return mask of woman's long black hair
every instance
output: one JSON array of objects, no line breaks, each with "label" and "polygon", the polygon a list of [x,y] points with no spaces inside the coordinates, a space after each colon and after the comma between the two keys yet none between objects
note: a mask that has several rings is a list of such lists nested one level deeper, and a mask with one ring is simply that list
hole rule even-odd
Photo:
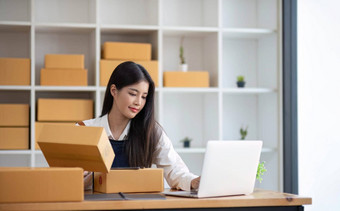
[{"label": "woman's long black hair", "polygon": [[109,113],[113,105],[114,100],[110,90],[112,84],[115,84],[118,91],[124,87],[143,81],[149,82],[149,87],[144,108],[131,120],[128,138],[125,149],[129,159],[129,165],[132,167],[151,167],[154,155],[154,153],[160,137],[160,129],[154,118],[154,98],[155,86],[153,81],[148,73],[143,66],[130,61],[122,63],[116,67],[111,76],[107,85],[103,106],[101,116],[103,116]]}]

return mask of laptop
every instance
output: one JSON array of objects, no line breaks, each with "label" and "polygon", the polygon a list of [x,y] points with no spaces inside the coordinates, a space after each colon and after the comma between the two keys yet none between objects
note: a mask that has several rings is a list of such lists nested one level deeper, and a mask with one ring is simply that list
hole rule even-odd
[{"label": "laptop", "polygon": [[238,140],[236,141],[217,141],[208,141],[201,174],[200,184],[197,192],[193,191],[174,191],[164,192],[164,194],[174,196],[192,197],[197,198],[239,195],[249,194],[253,192],[255,184],[257,169],[259,163],[262,146],[262,141],[255,140],[251,141]]}]

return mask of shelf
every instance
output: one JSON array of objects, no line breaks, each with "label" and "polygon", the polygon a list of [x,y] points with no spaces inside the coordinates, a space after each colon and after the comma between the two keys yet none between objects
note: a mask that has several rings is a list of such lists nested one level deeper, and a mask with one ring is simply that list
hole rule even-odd
[{"label": "shelf", "polygon": [[276,30],[270,29],[251,28],[225,28],[227,29],[223,29],[223,37],[226,38],[235,38],[240,39],[244,38],[249,39],[258,39],[265,36],[276,33]]},{"label": "shelf", "polygon": [[158,30],[159,28],[158,26],[140,25],[123,25],[105,24],[101,24],[100,27],[101,32],[108,32],[123,33],[129,33],[134,32],[139,33],[142,31],[146,31]]},{"label": "shelf", "polygon": [[31,154],[31,150],[0,150],[0,155],[29,155]]},{"label": "shelf", "polygon": [[[175,148],[175,151],[178,153],[184,153],[188,154],[193,153],[205,153],[206,149],[204,148]],[[262,148],[262,153],[267,153],[274,152],[277,150],[274,148]]]},{"label": "shelf", "polygon": [[0,90],[31,90],[31,86],[15,86],[17,85],[11,86],[7,86],[9,85],[3,86],[5,85],[0,85]]},{"label": "shelf", "polygon": [[261,94],[272,93],[276,93],[277,91],[276,89],[262,88],[226,88],[222,89],[222,92],[226,94]]},{"label": "shelf", "polygon": [[218,88],[186,88],[179,88],[165,87],[163,88],[159,88],[165,93],[218,93]]},{"label": "shelf", "polygon": [[216,33],[218,32],[218,28],[216,27],[162,27],[164,35],[169,36],[187,36],[198,37],[202,37],[209,33]]},{"label": "shelf", "polygon": [[76,91],[83,92],[92,91],[90,92],[96,91],[97,88],[94,86],[35,86],[35,90],[38,91],[54,91],[58,92],[59,91],[63,91],[68,92],[68,91],[72,92]]},{"label": "shelf", "polygon": [[0,21],[0,31],[7,32],[5,31],[18,32],[26,32],[30,30],[31,24],[30,22],[20,21]]},{"label": "shelf", "polygon": [[90,32],[94,30],[95,30],[96,26],[95,24],[85,24],[77,23],[73,24],[67,23],[36,23],[35,26],[37,32]]}]

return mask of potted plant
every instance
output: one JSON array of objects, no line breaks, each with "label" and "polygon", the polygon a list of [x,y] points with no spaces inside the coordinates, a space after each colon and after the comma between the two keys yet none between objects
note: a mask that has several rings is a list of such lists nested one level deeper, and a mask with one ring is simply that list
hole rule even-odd
[{"label": "potted plant", "polygon": [[245,86],[244,76],[240,75],[238,76],[237,77],[237,87],[241,88]]},{"label": "potted plant", "polygon": [[248,127],[247,126],[244,130],[241,126],[240,130],[241,140],[245,140],[245,138],[247,135],[247,131]]},{"label": "potted plant", "polygon": [[181,39],[180,50],[179,48],[180,52],[179,56],[180,58],[180,70],[183,70],[181,71],[186,72],[188,70],[188,66],[185,60],[184,54],[184,50],[183,43],[184,37],[182,37]]},{"label": "potted plant", "polygon": [[190,146],[190,142],[193,140],[187,137],[186,137],[179,142],[183,142],[183,147],[185,148],[189,148]]}]

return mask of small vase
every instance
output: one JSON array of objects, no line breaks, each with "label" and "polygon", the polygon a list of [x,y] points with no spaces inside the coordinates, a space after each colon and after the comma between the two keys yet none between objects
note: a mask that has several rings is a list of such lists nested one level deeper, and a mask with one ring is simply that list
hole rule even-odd
[{"label": "small vase", "polygon": [[179,67],[180,70],[184,72],[187,72],[188,68],[188,64],[180,64]]},{"label": "small vase", "polygon": [[245,81],[237,81],[237,87],[242,88],[245,86]]}]

